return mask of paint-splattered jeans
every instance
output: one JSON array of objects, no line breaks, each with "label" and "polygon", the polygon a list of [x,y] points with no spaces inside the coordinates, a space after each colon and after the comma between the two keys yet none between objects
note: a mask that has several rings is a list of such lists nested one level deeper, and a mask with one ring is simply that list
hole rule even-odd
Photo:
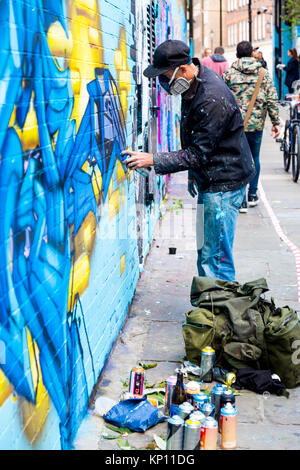
[{"label": "paint-splattered jeans", "polygon": [[233,245],[239,211],[245,196],[246,190],[246,186],[238,190],[215,193],[199,193],[198,198],[197,225],[197,238],[198,260],[197,264],[199,276],[211,277],[229,281],[235,281],[235,271],[233,255]]}]

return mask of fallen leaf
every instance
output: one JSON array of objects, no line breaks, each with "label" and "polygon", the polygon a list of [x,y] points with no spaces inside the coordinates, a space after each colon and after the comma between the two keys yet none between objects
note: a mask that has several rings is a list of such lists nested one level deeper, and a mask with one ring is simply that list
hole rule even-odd
[{"label": "fallen leaf", "polygon": [[128,440],[127,440],[125,444],[121,441],[119,441],[121,440],[117,441],[117,443],[120,449],[123,450],[131,450],[132,448],[129,443]]},{"label": "fallen leaf", "polygon": [[146,370],[151,369],[157,367],[158,363],[156,362],[148,364],[144,363],[140,363],[138,364]]},{"label": "fallen leaf", "polygon": [[112,431],[117,432],[117,433],[122,435],[127,434],[127,435],[133,433],[127,428],[119,428],[116,426],[111,425],[109,424],[105,424],[105,427]]},{"label": "fallen leaf", "polygon": [[119,438],[119,435],[114,435],[102,434],[102,438],[106,439],[107,440],[113,440]]},{"label": "fallen leaf", "polygon": [[143,449],[148,450],[156,450],[157,446],[156,442],[154,441],[151,442]]},{"label": "fallen leaf", "polygon": [[161,450],[166,450],[166,442],[160,437],[154,434],[153,436],[158,448]]}]

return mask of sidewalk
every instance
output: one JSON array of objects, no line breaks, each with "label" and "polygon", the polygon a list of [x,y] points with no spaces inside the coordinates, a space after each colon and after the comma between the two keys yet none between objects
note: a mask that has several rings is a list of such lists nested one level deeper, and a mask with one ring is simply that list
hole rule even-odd
[{"label": "sidewalk", "polygon": [[[182,324],[185,319],[185,312],[192,309],[189,298],[192,278],[197,275],[195,231],[196,203],[187,192],[187,176],[185,172],[172,175],[164,219],[158,224],[153,245],[137,287],[136,294],[129,313],[127,321],[103,372],[90,407],[90,413],[80,428],[75,443],[75,449],[119,450],[117,440],[106,440],[101,437],[104,432],[112,433],[105,428],[104,421],[93,413],[95,399],[101,396],[108,396],[117,401],[122,391],[122,380],[128,379],[131,368],[141,362],[158,362],[158,366],[145,372],[148,383],[159,383],[174,373],[185,353],[182,332]],[[287,246],[279,239],[265,206],[261,201],[258,207],[249,209],[248,214],[240,214],[236,238],[235,249],[237,280],[241,283],[265,277],[277,306],[289,305],[299,309],[295,258]],[[261,450],[291,450],[300,449],[300,387],[291,391],[290,398],[272,396],[266,400],[262,396],[250,392],[237,398],[238,420],[238,449]],[[291,175],[284,172],[279,147],[270,137],[270,128],[266,127],[262,152],[262,184],[268,199],[285,233],[294,244],[300,247],[300,185],[293,183]],[[153,434],[166,436],[166,424],[162,423],[143,434],[134,433],[120,440],[125,443],[127,439],[133,448],[143,448],[153,440]],[[178,249],[176,255],[169,255],[169,249],[172,245]],[[184,210],[179,208],[182,202]]]}]

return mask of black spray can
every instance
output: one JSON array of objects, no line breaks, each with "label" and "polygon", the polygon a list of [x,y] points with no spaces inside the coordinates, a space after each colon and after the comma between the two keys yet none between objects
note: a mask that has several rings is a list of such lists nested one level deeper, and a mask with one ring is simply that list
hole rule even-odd
[{"label": "black spray can", "polygon": [[221,398],[220,405],[220,409],[228,403],[229,403],[234,406],[235,404],[235,396],[232,392],[231,390],[226,390],[222,393]]}]

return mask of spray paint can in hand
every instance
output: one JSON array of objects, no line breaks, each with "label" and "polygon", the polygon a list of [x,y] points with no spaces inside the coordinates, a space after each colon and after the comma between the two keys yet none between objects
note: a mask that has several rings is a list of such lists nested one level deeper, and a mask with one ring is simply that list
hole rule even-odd
[{"label": "spray paint can in hand", "polygon": [[184,426],[184,422],[182,418],[176,415],[172,416],[174,417],[169,418],[168,422],[167,433],[167,437],[166,450],[182,450],[183,444]]},{"label": "spray paint can in hand", "polygon": [[183,450],[199,450],[200,443],[201,425],[200,421],[195,418],[197,417],[191,417],[185,422],[184,427],[184,431]]},{"label": "spray paint can in hand", "polygon": [[216,450],[217,448],[218,427],[218,423],[215,419],[211,417],[207,417],[202,423],[201,431],[201,435],[200,446],[201,450]]},{"label": "spray paint can in hand", "polygon": [[215,360],[215,350],[208,346],[201,350],[201,368],[202,380],[207,383],[211,383],[213,379],[213,368]]},{"label": "spray paint can in hand", "polygon": [[221,412],[220,424],[221,432],[221,447],[224,449],[232,449],[236,448],[237,444],[237,411],[235,407],[231,403],[227,403],[226,405],[222,407]]}]

